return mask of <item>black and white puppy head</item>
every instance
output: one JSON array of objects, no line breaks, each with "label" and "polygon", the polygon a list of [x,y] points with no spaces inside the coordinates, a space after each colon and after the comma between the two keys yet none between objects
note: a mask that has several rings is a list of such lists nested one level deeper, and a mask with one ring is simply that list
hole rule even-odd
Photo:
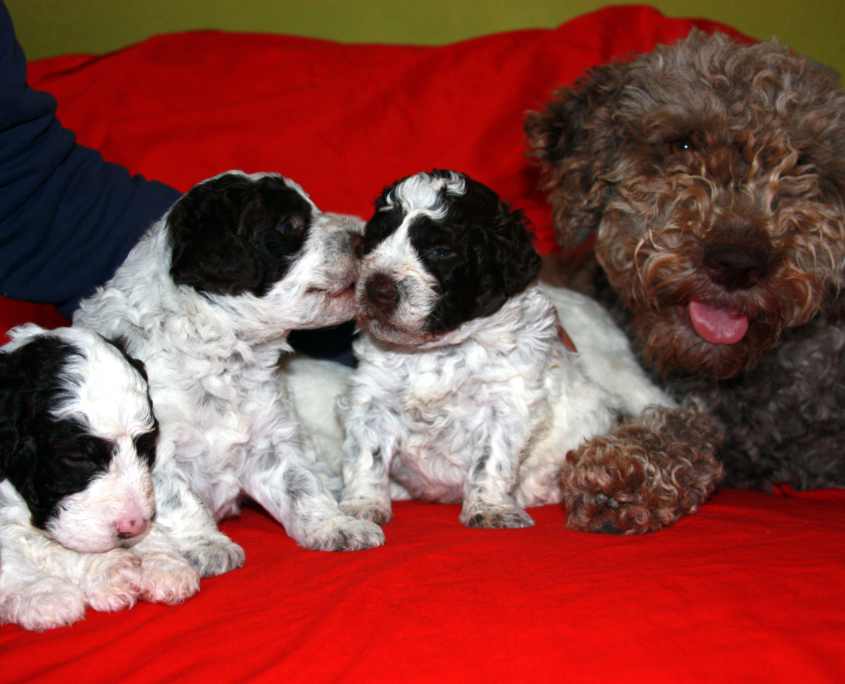
[{"label": "black and white puppy head", "polygon": [[158,427],[152,410],[143,364],[127,356],[120,348],[93,333],[75,327],[48,331],[31,324],[10,331],[11,342],[0,350],[0,479],[6,505],[27,505],[31,524],[65,547],[82,552],[100,552],[133,545],[145,536],[156,511],[151,477]]},{"label": "black and white puppy head", "polygon": [[246,315],[256,317],[266,324],[292,328],[313,328],[333,325],[350,319],[354,314],[354,290],[363,243],[362,236],[363,222],[352,217],[322,213],[296,183],[277,174],[263,173],[249,175],[238,171],[230,171],[198,184],[175,203],[166,217],[166,228],[172,253],[170,274],[175,284],[188,286],[223,304],[222,298],[239,298],[238,308]]},{"label": "black and white puppy head", "polygon": [[356,292],[359,322],[377,338],[394,343],[413,346],[448,343],[450,333],[470,321],[492,315],[510,298],[524,291],[537,276],[541,266],[526,219],[520,211],[512,211],[491,189],[461,173],[437,170],[407,177],[386,188],[376,202],[374,215],[365,228],[363,262]]}]

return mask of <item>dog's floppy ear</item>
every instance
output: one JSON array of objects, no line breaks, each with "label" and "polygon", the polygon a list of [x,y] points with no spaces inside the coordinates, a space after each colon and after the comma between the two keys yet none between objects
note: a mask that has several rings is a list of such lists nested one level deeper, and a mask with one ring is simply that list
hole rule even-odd
[{"label": "dog's floppy ear", "polygon": [[17,384],[10,375],[8,359],[6,353],[0,353],[0,482],[6,478],[7,465],[9,457],[17,442],[17,435],[16,422],[14,418],[16,412],[15,407],[15,394],[17,390]]},{"label": "dog's floppy ear", "polygon": [[32,448],[25,436],[20,434],[20,428],[22,421],[26,420],[26,414],[29,410],[27,406],[29,395],[23,388],[24,380],[17,366],[8,353],[0,353],[0,481],[5,480],[11,472],[19,468],[22,459],[27,459]]},{"label": "dog's floppy ear", "polygon": [[607,174],[616,156],[620,139],[613,121],[613,103],[626,79],[631,65],[625,63],[613,63],[592,70],[572,87],[564,87],[554,92],[542,112],[529,112],[524,126],[528,137],[529,155],[542,161],[544,179],[543,188],[548,191],[553,210],[552,220],[560,242],[565,248],[572,248],[586,241],[597,228],[613,190],[613,184]]},{"label": "dog's floppy ear", "polygon": [[207,293],[233,295],[256,290],[263,281],[263,264],[256,250],[239,232],[243,200],[250,180],[235,174],[226,174],[196,185],[174,205],[166,219],[172,250],[171,276],[174,283],[186,285]]},{"label": "dog's floppy ear", "polygon": [[496,248],[500,254],[498,261],[501,262],[507,297],[511,297],[524,291],[538,276],[542,266],[542,261],[533,244],[533,233],[528,219],[521,210],[512,210],[503,202],[500,207],[500,224],[495,234]]},{"label": "dog's floppy ear", "polygon": [[538,276],[542,266],[542,261],[533,244],[533,233],[528,219],[521,210],[514,210],[490,188],[462,174],[466,182],[467,190],[463,201],[452,208],[449,214],[457,224],[467,227],[475,233],[478,282],[479,315],[486,316],[497,310],[507,299],[524,291]]},{"label": "dog's floppy ear", "polygon": [[492,315],[510,298],[523,292],[538,276],[543,263],[533,244],[533,235],[527,218],[520,209],[512,211],[506,203],[501,202],[493,219],[494,224],[479,232],[479,242],[484,246],[476,252],[479,259],[476,270],[477,277],[474,316],[482,317]]}]

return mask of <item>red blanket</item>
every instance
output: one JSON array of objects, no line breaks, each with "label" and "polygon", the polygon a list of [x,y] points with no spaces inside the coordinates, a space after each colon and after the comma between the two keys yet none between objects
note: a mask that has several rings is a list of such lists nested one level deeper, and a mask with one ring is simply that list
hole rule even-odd
[{"label": "red blanket", "polygon": [[[5,682],[402,682],[406,683],[491,682],[826,682],[845,681],[845,492],[828,490],[798,494],[786,489],[775,495],[721,489],[699,513],[657,534],[633,538],[578,533],[564,529],[565,512],[557,505],[531,510],[537,526],[520,530],[469,530],[458,524],[458,506],[400,503],[386,529],[386,547],[355,553],[321,553],[299,549],[276,523],[254,507],[221,527],[247,551],[245,568],[204,582],[200,593],[177,608],[141,604],[121,614],[89,613],[84,623],[38,635],[8,625],[0,628],[0,678]],[[367,215],[381,188],[401,176],[436,167],[464,170],[525,210],[536,226],[540,251],[554,249],[547,206],[537,188],[536,171],[524,156],[523,112],[541,107],[551,88],[574,81],[589,66],[683,37],[694,24],[708,31],[720,28],[710,22],[669,19],[648,8],[626,6],[578,18],[556,29],[511,32],[436,48],[339,44],[300,38],[208,32],[162,36],[104,57],[68,56],[30,64],[30,84],[57,96],[61,121],[111,160],[182,189],[223,170],[279,171],[301,183],[322,209]],[[61,324],[54,309],[0,301],[0,330],[26,320]]]}]

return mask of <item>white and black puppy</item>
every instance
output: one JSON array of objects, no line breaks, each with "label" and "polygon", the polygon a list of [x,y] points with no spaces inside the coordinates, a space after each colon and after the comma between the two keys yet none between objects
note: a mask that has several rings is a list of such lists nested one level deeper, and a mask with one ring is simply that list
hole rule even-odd
[{"label": "white and black puppy", "polygon": [[153,465],[158,426],[152,411],[143,365],[127,356],[121,349],[92,332],[70,328],[49,331],[27,324],[8,333],[12,339],[0,352],[0,565],[0,621],[14,622],[27,629],[40,630],[69,624],[84,617],[86,605],[105,612],[130,607],[139,599],[167,603],[180,602],[199,590],[199,577],[154,522],[155,508],[151,471]]},{"label": "white and black puppy", "polygon": [[332,326],[354,316],[354,291],[363,241],[358,223],[352,219],[322,213],[298,185],[279,175],[229,172],[195,185],[141,240],[112,280],[79,308],[73,323],[125,339],[130,353],[145,362],[161,431],[154,477],[159,521],[202,576],[213,576],[242,566],[244,551],[218,530],[215,521],[237,513],[244,493],[262,505],[301,546],[319,550],[358,550],[383,544],[383,534],[377,525],[345,515],[314,472],[313,455],[303,446],[300,423],[277,365],[290,330]]},{"label": "white and black puppy", "polygon": [[461,522],[472,527],[521,527],[533,524],[524,507],[562,501],[559,472],[568,452],[589,436],[607,432],[623,413],[638,413],[647,404],[669,400],[644,377],[623,337],[600,307],[573,293],[556,293],[566,325],[588,359],[567,348],[555,306],[536,280],[541,267],[525,217],[518,211],[511,211],[492,190],[460,173],[436,171],[407,177],[387,188],[376,202],[374,216],[366,225],[364,256],[356,292],[361,335],[354,345],[359,364],[340,400],[345,439],[341,507],[347,513],[383,524],[391,518],[391,497],[462,503]]}]

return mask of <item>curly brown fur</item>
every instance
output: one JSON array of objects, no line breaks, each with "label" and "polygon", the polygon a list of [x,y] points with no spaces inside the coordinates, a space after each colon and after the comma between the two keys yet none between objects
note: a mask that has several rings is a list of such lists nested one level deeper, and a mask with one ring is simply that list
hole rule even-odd
[{"label": "curly brown fur", "polygon": [[692,401],[680,409],[653,407],[646,410],[640,419],[624,423],[611,434],[595,437],[568,455],[562,478],[564,501],[568,514],[567,527],[586,531],[634,534],[655,531],[675,522],[684,515],[691,514],[708,498],[723,475],[722,468],[714,454],[721,433],[716,422],[699,402]]},{"label": "curly brown fur", "polygon": [[718,453],[728,469],[727,485],[748,488],[764,488],[771,483],[788,483],[799,489],[835,486],[845,486],[845,458],[841,458],[843,438],[845,395],[845,328],[817,320],[799,329],[785,331],[777,348],[764,356],[755,368],[737,377],[716,384],[708,381],[675,382],[669,387],[676,393],[695,394],[702,397],[712,412],[725,428],[725,440]]},{"label": "curly brown fur", "polygon": [[662,46],[631,61],[600,66],[572,87],[557,91],[543,112],[529,114],[526,126],[533,155],[542,160],[556,229],[562,245],[572,248],[593,236],[597,279],[606,278],[608,291],[645,365],[663,378],[676,397],[700,396],[727,431],[719,455],[726,467],[730,484],[764,489],[783,481],[798,487],[845,486],[845,463],[839,443],[845,423],[842,302],[843,266],[845,262],[845,95],[833,71],[774,43],[740,45],[721,35],[694,34],[674,46]]}]

